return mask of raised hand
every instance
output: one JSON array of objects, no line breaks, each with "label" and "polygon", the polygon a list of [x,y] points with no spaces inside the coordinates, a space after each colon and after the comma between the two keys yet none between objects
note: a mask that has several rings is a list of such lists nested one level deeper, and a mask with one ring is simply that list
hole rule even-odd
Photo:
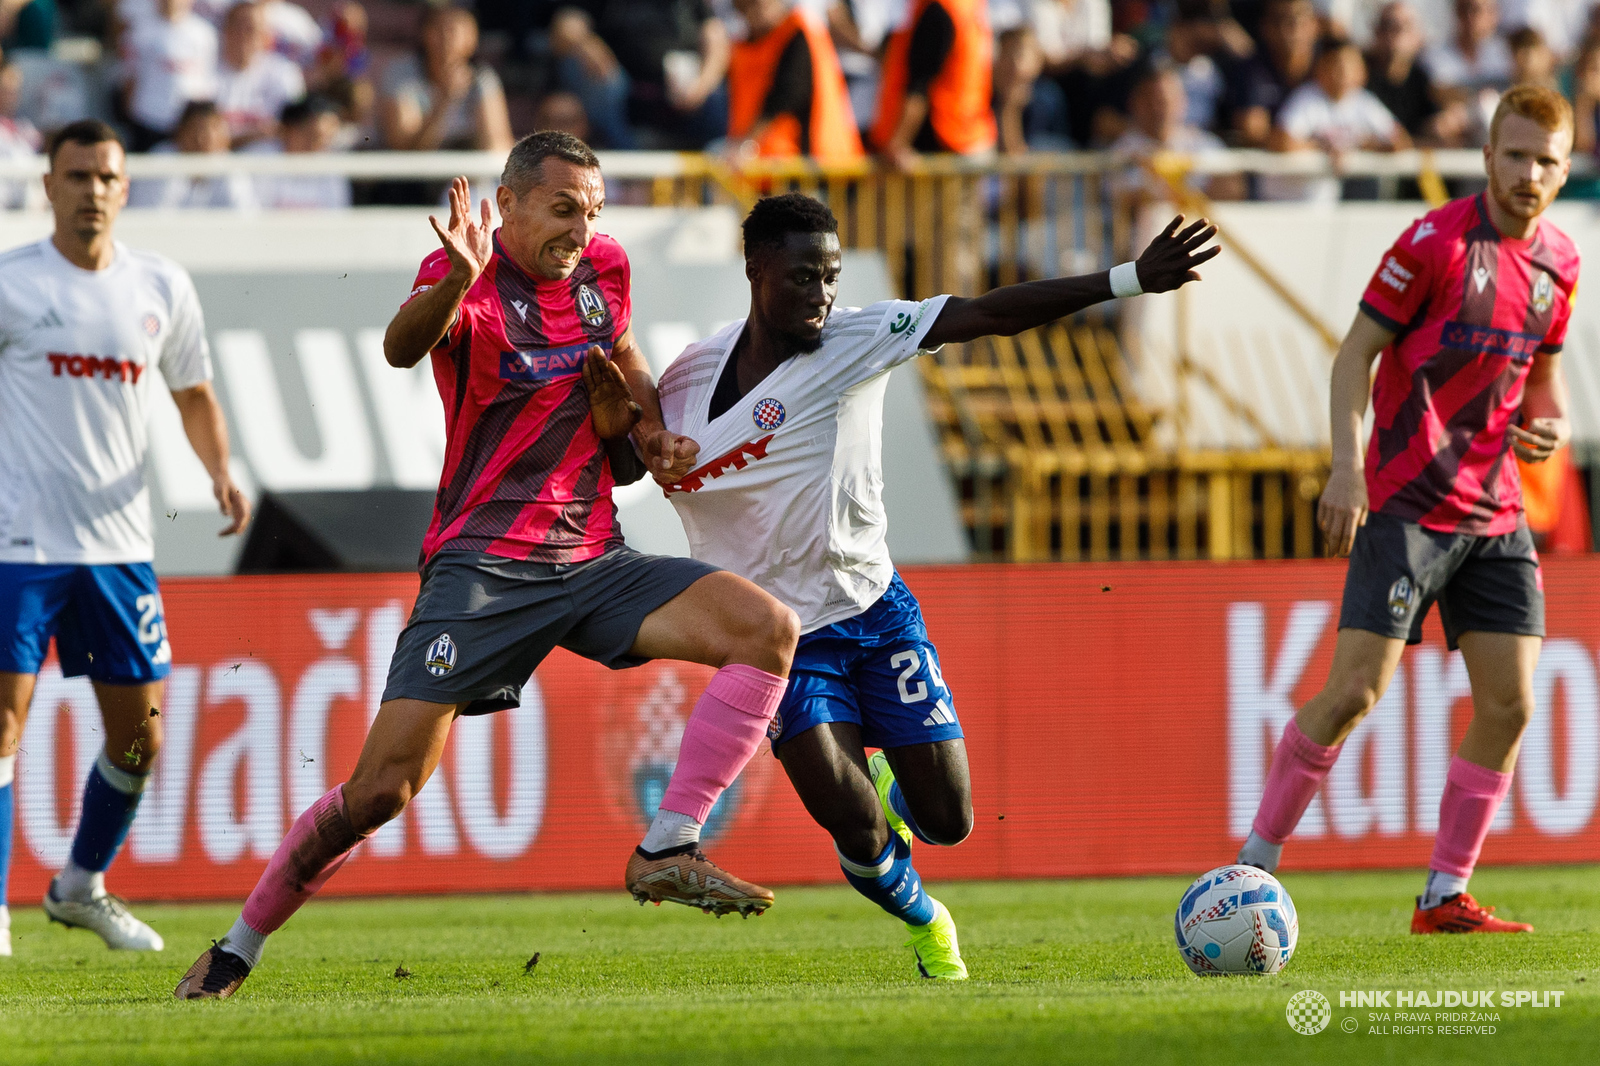
[{"label": "raised hand", "polygon": [[1187,282],[1201,280],[1195,268],[1219,254],[1220,246],[1202,247],[1216,235],[1217,230],[1207,219],[1201,218],[1180,231],[1185,219],[1181,214],[1173,219],[1161,234],[1154,238],[1137,260],[1137,275],[1141,289],[1148,294],[1175,290]]},{"label": "raised hand", "polygon": [[591,416],[597,435],[604,440],[614,440],[626,436],[642,418],[642,408],[633,398],[631,390],[620,368],[606,357],[599,345],[591,345],[581,368],[582,378],[588,392]]},{"label": "raised hand", "polygon": [[491,208],[486,198],[481,205],[481,221],[473,221],[470,187],[466,177],[456,177],[452,183],[449,193],[450,216],[447,228],[441,228],[436,216],[430,215],[429,220],[447,253],[453,269],[465,273],[469,283],[477,278],[487,266],[492,254]]},{"label": "raised hand", "polygon": [[642,442],[643,457],[650,472],[659,485],[669,486],[678,481],[694,469],[699,450],[699,444],[692,439],[663,429]]}]

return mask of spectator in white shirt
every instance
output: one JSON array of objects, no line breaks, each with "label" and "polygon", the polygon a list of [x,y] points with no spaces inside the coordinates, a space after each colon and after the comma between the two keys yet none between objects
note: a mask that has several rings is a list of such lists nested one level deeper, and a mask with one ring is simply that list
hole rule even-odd
[{"label": "spectator in white shirt", "polygon": [[[22,69],[7,58],[0,65],[0,160],[13,160],[26,159],[38,155],[42,144],[41,135],[32,122],[19,114],[24,73]],[[27,206],[31,188],[36,183],[18,179],[0,180],[0,209],[19,209]]]},{"label": "spectator in white shirt", "polygon": [[[1121,170],[1113,180],[1112,187],[1117,197],[1141,207],[1152,202],[1170,203],[1175,199],[1170,184],[1145,165],[1162,153],[1191,158],[1225,151],[1224,143],[1215,135],[1188,122],[1188,96],[1180,71],[1174,66],[1160,65],[1151,68],[1134,83],[1129,99],[1130,126],[1111,144],[1110,150]],[[1187,175],[1184,180],[1192,188],[1216,199],[1237,199],[1244,189],[1240,175]]]},{"label": "spectator in white shirt", "polygon": [[[332,102],[316,95],[285,106],[280,118],[280,135],[276,139],[258,142],[249,149],[253,152],[294,154],[328,152],[336,149],[341,129],[338,107]],[[276,209],[341,209],[351,206],[351,186],[348,178],[338,175],[262,175],[256,181],[257,198],[262,207]]]},{"label": "spectator in white shirt", "polygon": [[1510,86],[1513,69],[1513,57],[1508,42],[1499,30],[1499,9],[1496,0],[1455,0],[1456,29],[1449,39],[1430,48],[1424,54],[1423,62],[1433,83],[1443,91],[1453,91],[1461,98],[1485,88],[1500,91]]},{"label": "spectator in white shirt", "polygon": [[[129,193],[128,207],[178,209],[203,208],[251,209],[257,206],[253,184],[246,174],[229,174],[215,177],[176,176],[168,178],[149,178],[132,181]],[[152,154],[227,154],[230,149],[230,137],[227,123],[215,104],[209,101],[197,101],[186,105],[171,141],[163,142],[152,149]]]},{"label": "spectator in white shirt", "polygon": [[216,102],[228,124],[234,148],[274,135],[279,114],[285,106],[305,96],[305,82],[301,70],[293,61],[268,50],[270,37],[263,5],[247,0],[230,9],[224,21]]},{"label": "spectator in white shirt", "polygon": [[193,13],[193,0],[157,0],[156,17],[135,21],[124,33],[122,47],[126,78],[125,109],[134,127],[132,140],[135,150],[145,150],[174,131],[187,103],[214,98],[217,85],[218,41],[216,31],[208,22]]},{"label": "spectator in white shirt", "polygon": [[390,63],[385,73],[379,111],[385,147],[397,150],[473,149],[507,152],[514,141],[502,84],[492,68],[473,62],[479,41],[476,18],[461,8],[432,8],[423,18],[420,47],[416,55],[400,57]]},{"label": "spectator in white shirt", "polygon": [[[1353,150],[1390,151],[1411,147],[1410,137],[1386,107],[1365,88],[1367,73],[1364,57],[1354,43],[1345,38],[1326,38],[1319,44],[1311,81],[1295,90],[1284,103],[1268,146],[1277,151],[1322,149],[1335,158]],[[1339,180],[1334,178],[1309,180],[1296,177],[1264,176],[1260,185],[1263,198],[1332,201],[1339,199]]]}]

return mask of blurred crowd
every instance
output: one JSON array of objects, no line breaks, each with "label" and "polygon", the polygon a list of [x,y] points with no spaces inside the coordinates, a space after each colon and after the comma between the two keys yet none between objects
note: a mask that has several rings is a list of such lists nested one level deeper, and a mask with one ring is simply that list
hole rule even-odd
[{"label": "blurred crowd", "polygon": [[[531,129],[562,128],[606,149],[711,150],[736,165],[752,159],[803,155],[834,164],[876,156],[892,166],[911,167],[920,154],[1107,148],[1135,163],[1164,150],[1192,155],[1229,146],[1330,152],[1482,144],[1498,95],[1513,83],[1534,82],[1559,88],[1575,103],[1578,153],[1595,153],[1600,122],[1600,3],[1592,0],[481,0],[467,3],[327,0],[0,0],[0,159],[35,153],[48,130],[85,115],[113,120],[136,152],[185,153],[472,149],[502,151]],[[159,206],[337,207],[361,198],[431,198],[427,187],[357,189],[339,177],[151,179],[133,189],[134,203]],[[1296,199],[1338,196],[1340,183],[1302,178],[1213,176],[1205,182],[1211,195]],[[1133,167],[1118,184],[1126,196],[1163,196],[1160,178]],[[25,182],[0,185],[0,201],[15,207],[28,195]]]}]

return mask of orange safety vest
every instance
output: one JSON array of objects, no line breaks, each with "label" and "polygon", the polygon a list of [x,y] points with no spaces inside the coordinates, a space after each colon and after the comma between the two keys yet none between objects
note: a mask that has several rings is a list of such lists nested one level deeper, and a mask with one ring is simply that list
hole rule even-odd
[{"label": "orange safety vest", "polygon": [[[738,42],[732,49],[727,80],[729,92],[729,138],[735,142],[743,140],[760,121],[763,105],[773,84],[782,55],[796,33],[803,33],[810,50],[812,66],[812,101],[809,129],[810,155],[825,164],[860,160],[864,153],[838,57],[827,31],[801,10],[792,10],[775,28],[757,40]],[[761,157],[792,157],[802,155],[801,127],[794,115],[776,115],[757,140]]]},{"label": "orange safety vest", "polygon": [[911,16],[890,40],[881,69],[878,112],[870,136],[875,146],[882,148],[890,141],[901,119],[909,76],[910,43],[916,24],[929,6],[936,3],[943,7],[955,26],[955,39],[942,71],[931,81],[928,91],[929,119],[938,138],[953,151],[964,154],[993,150],[997,139],[997,127],[991,105],[993,49],[992,35],[987,18],[986,0],[915,0]]}]

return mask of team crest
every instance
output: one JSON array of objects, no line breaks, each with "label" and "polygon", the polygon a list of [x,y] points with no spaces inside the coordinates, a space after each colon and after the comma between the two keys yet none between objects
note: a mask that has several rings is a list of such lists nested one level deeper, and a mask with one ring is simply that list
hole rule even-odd
[{"label": "team crest", "polygon": [[456,663],[457,647],[447,633],[441,635],[429,646],[425,661],[426,668],[432,676],[441,677],[450,672]]},{"label": "team crest", "polygon": [[787,413],[781,402],[774,398],[769,397],[759,401],[752,411],[752,416],[755,426],[764,431],[771,431],[776,429],[783,424]]},{"label": "team crest", "polygon": [[1410,614],[1416,602],[1417,595],[1415,586],[1407,576],[1401,576],[1391,586],[1388,596],[1388,611],[1395,620],[1402,620]]},{"label": "team crest", "polygon": [[609,309],[605,301],[597,291],[587,284],[580,284],[577,295],[577,308],[584,321],[592,327],[598,327],[604,324],[609,316]]},{"label": "team crest", "polygon": [[160,333],[161,327],[160,321],[155,314],[146,314],[142,320],[142,327],[149,337],[154,338]]},{"label": "team crest", "polygon": [[1542,314],[1549,310],[1553,302],[1553,284],[1550,275],[1544,271],[1540,271],[1532,287],[1531,305],[1535,313]]}]

